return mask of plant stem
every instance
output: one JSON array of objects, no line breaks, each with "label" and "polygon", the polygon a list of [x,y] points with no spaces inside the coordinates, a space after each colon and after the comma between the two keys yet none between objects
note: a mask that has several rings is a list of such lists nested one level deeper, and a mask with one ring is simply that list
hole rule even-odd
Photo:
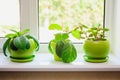
[{"label": "plant stem", "polygon": [[73,31],[79,29],[80,27],[81,26],[77,27],[67,33],[69,34]]}]

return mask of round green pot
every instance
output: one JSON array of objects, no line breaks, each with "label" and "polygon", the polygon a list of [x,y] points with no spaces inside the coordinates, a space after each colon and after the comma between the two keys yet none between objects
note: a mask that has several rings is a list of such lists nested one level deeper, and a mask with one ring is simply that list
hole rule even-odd
[{"label": "round green pot", "polygon": [[108,60],[108,56],[110,48],[110,44],[108,40],[100,41],[98,41],[86,40],[83,46],[83,48],[85,53],[84,57],[85,61],[90,62],[96,62],[94,63],[102,62],[106,62]]},{"label": "round green pot", "polygon": [[10,54],[10,57],[11,61],[16,62],[29,62],[33,60],[35,56],[34,54],[35,50],[35,46],[36,46],[35,42],[31,39],[30,41],[30,45],[31,45],[29,49],[21,50],[23,49],[13,50],[11,49],[9,44],[8,49],[8,50]]}]

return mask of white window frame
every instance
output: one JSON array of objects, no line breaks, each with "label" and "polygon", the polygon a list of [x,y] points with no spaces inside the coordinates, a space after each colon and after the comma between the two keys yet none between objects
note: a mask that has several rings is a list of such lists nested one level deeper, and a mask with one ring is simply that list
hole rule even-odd
[{"label": "white window frame", "polygon": [[116,0],[106,0],[105,3],[105,27],[109,28],[110,30],[107,35],[108,39],[110,40],[111,48],[111,53],[115,52],[114,51],[114,47],[113,38],[113,33],[112,35],[113,31],[113,28],[114,24],[113,19],[114,21],[114,15],[113,17],[114,13],[113,10],[114,12],[114,6],[115,2],[114,1]]},{"label": "white window frame", "polygon": [[[39,24],[39,18],[38,20],[39,12],[38,7],[39,5],[38,0],[19,0],[20,4],[20,26],[21,30],[28,28],[30,29],[30,34],[34,35],[37,39],[39,36],[39,26],[38,28]],[[112,46],[112,51],[116,50],[114,49],[115,45],[111,42],[113,42],[113,37],[110,37],[114,35],[115,34],[110,34],[114,32],[113,29],[112,25],[113,26],[114,25],[113,18],[114,20],[113,15],[114,14],[113,11],[114,5],[113,5],[115,0],[106,0],[106,4],[105,9],[106,7],[105,16],[105,27],[108,27],[110,29],[109,36],[108,34],[111,44],[112,44],[111,48]],[[45,44],[41,44],[42,47],[40,47],[41,51],[42,52],[48,52],[47,46],[49,46]],[[2,42],[0,39],[0,44],[4,44],[2,43],[6,40],[4,39],[2,39]],[[79,51],[79,47],[80,47],[78,43],[76,46],[77,47]],[[0,47],[0,51],[1,51],[2,47],[1,45]]]},{"label": "white window frame", "polygon": [[30,30],[30,34],[34,35],[37,39],[38,37],[38,29],[39,31],[38,27],[39,29],[38,24],[38,17],[39,19],[38,15],[39,17],[38,12],[38,0],[19,0],[20,2],[20,22],[21,30],[23,30],[27,28],[31,29]]},{"label": "white window frame", "polygon": [[119,10],[120,4],[120,0],[114,0],[116,1],[113,0],[114,5],[112,6],[114,6],[113,9],[113,15],[112,16],[114,17],[111,18],[111,22],[113,25],[112,24],[110,28],[111,30],[111,45],[113,45],[111,48],[113,49],[113,53],[116,53],[114,54],[120,58],[120,21],[119,23],[120,19],[120,8]]}]

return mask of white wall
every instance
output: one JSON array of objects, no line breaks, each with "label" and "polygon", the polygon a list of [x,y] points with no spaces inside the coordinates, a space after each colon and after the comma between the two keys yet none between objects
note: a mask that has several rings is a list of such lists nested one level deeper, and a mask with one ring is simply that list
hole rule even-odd
[{"label": "white wall", "polygon": [[114,51],[120,58],[120,0],[114,0],[115,2],[114,13],[114,17],[113,15],[114,19],[112,19],[114,23],[114,25],[112,27],[113,32],[111,33],[113,33],[112,37],[113,41],[112,39],[113,42],[111,43],[115,44],[114,47]]}]

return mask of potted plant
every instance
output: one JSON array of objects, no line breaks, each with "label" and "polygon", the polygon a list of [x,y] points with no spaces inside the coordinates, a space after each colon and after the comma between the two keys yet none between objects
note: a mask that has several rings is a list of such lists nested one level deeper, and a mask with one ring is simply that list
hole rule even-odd
[{"label": "potted plant", "polygon": [[66,63],[68,63],[72,62],[77,58],[77,54],[76,49],[73,44],[69,39],[69,32],[62,31],[64,30],[63,29],[60,25],[56,24],[52,24],[49,26],[49,30],[59,30],[63,32],[60,32],[59,34],[59,32],[53,35],[55,36],[54,39],[49,42],[48,48],[50,52],[54,55],[54,60],[57,61],[62,61]]},{"label": "potted plant", "polygon": [[14,33],[7,34],[5,37],[6,39],[7,37],[7,39],[3,45],[3,52],[6,57],[7,55],[6,51],[7,49],[10,54],[10,57],[11,61],[18,62],[28,62],[33,60],[35,56],[34,53],[34,52],[39,50],[39,44],[38,40],[29,34],[27,33],[31,30],[28,29],[21,31],[10,30],[14,32]]},{"label": "potted plant", "polygon": [[110,29],[104,28],[103,29],[99,23],[97,26],[90,28],[89,28],[86,26],[82,24],[81,25],[80,23],[79,28],[77,28],[74,32],[74,34],[78,34],[76,35],[72,35],[78,39],[83,38],[81,39],[85,39],[84,46],[83,44],[83,48],[85,52],[85,53],[84,57],[85,61],[90,62],[106,62],[108,59],[108,54],[110,49],[110,45],[109,40],[106,39],[105,34],[106,31],[110,31],[108,30]]}]

